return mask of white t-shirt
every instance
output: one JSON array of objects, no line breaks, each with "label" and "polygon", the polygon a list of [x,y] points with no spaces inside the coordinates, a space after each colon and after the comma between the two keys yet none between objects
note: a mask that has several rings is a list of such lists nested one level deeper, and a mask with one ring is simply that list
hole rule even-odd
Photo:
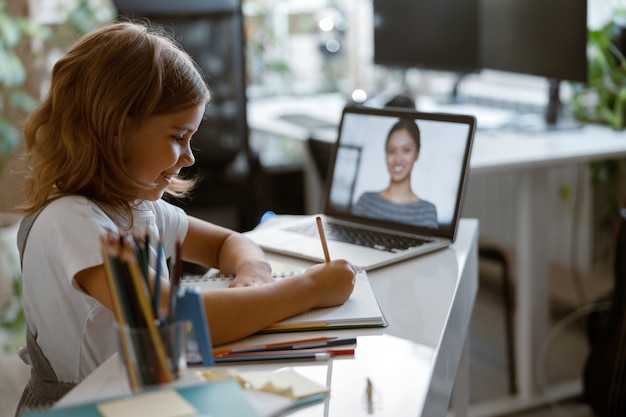
[{"label": "white t-shirt", "polygon": [[[24,310],[31,332],[54,370],[59,381],[75,383],[81,381],[118,349],[114,329],[115,319],[113,313],[93,298],[84,293],[74,280],[75,274],[82,270],[102,264],[100,237],[108,230],[117,230],[118,226],[101,208],[89,199],[79,196],[65,196],[50,203],[36,219],[28,236],[23,257],[23,294]],[[183,241],[188,227],[187,217],[183,210],[162,200],[142,202],[135,212],[134,228],[141,231],[150,230],[150,257],[153,262],[156,258],[156,243],[161,233],[163,239],[164,253],[162,271],[168,271],[164,260],[174,254],[176,237]],[[111,210],[107,210],[111,216],[118,218]],[[127,223],[117,221],[122,227]]]}]

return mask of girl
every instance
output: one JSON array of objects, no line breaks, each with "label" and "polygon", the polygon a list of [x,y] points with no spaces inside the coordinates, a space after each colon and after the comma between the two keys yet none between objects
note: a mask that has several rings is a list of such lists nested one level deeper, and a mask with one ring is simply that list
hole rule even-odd
[{"label": "girl", "polygon": [[[114,316],[100,249],[100,237],[109,230],[126,230],[133,228],[149,231],[151,259],[156,259],[155,243],[162,237],[166,259],[174,254],[176,239],[180,239],[182,259],[236,275],[231,288],[202,294],[213,342],[218,345],[249,335],[287,317],[315,307],[333,306],[345,302],[351,294],[356,269],[349,262],[338,260],[313,266],[294,279],[274,281],[262,251],[241,234],[189,216],[161,198],[165,193],[182,196],[190,190],[193,183],[178,176],[181,169],[195,163],[190,141],[201,123],[210,95],[193,61],[167,36],[143,25],[126,22],[109,25],[83,37],[54,66],[48,96],[30,116],[25,126],[26,154],[26,199],[21,207],[28,215],[24,222],[33,224],[22,236],[24,310],[28,322],[27,359],[32,366],[31,376],[17,410],[50,405],[115,352]],[[165,272],[161,278],[163,308],[167,304],[169,288]]]}]

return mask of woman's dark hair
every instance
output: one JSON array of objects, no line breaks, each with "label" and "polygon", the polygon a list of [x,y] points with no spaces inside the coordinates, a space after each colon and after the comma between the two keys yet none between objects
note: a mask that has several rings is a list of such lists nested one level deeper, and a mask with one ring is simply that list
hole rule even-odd
[{"label": "woman's dark hair", "polygon": [[406,130],[415,143],[418,154],[420,150],[420,131],[416,123],[413,119],[400,119],[392,126],[387,136],[385,144],[385,149],[386,149],[390,138],[393,133],[400,130]]},{"label": "woman's dark hair", "polygon": [[395,107],[408,108],[415,109],[416,107],[415,101],[410,97],[406,95],[402,94],[398,94],[391,98],[385,105],[385,107]]}]

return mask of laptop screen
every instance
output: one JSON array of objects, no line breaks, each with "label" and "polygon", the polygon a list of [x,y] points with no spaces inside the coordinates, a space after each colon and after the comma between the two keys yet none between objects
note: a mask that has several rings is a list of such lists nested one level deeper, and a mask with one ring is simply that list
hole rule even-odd
[{"label": "laptop screen", "polygon": [[378,109],[362,107],[346,107],[343,114],[327,186],[325,213],[336,217],[403,231],[448,237],[453,239],[460,212],[475,124],[474,116],[423,113],[404,109]]}]

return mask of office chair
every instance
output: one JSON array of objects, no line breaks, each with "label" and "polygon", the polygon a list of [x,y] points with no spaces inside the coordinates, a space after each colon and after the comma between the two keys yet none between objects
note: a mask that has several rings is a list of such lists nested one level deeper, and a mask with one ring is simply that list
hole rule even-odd
[{"label": "office chair", "polygon": [[622,207],[616,228],[612,257],[613,267],[613,286],[606,295],[602,296],[596,301],[597,305],[609,304],[608,309],[598,309],[592,312],[588,319],[587,325],[589,348],[589,353],[586,359],[583,370],[583,400],[590,405],[596,416],[601,417],[621,417],[626,415],[626,353],[624,346],[626,338],[626,210]]},{"label": "office chair", "polygon": [[[114,0],[114,4],[123,19],[146,19],[151,23],[172,32],[173,36],[198,65],[206,79],[212,94],[211,103],[205,111],[205,119],[194,136],[194,143],[196,162],[193,167],[187,168],[184,172],[201,179],[190,201],[172,201],[194,214],[224,208],[230,213],[236,213],[237,225],[225,225],[241,231],[247,230],[255,226],[260,212],[255,181],[259,178],[260,162],[249,146],[249,130],[247,118],[243,17],[241,0],[215,0],[209,1],[181,0],[166,2],[139,0]],[[211,217],[208,213],[199,217]]]},{"label": "office chair", "polygon": [[314,163],[315,169],[323,184],[327,179],[330,162],[333,149],[333,143],[311,137],[309,137],[307,141],[307,147]]},{"label": "office chair", "polygon": [[507,363],[509,379],[509,393],[513,394],[517,393],[517,376],[515,362],[515,349],[513,329],[513,316],[514,306],[512,298],[511,289],[512,289],[509,270],[509,264],[506,256],[502,250],[494,246],[483,244],[479,244],[478,254],[480,259],[487,260],[499,264],[501,276],[501,288],[504,305],[505,319],[505,333],[507,349]]}]

